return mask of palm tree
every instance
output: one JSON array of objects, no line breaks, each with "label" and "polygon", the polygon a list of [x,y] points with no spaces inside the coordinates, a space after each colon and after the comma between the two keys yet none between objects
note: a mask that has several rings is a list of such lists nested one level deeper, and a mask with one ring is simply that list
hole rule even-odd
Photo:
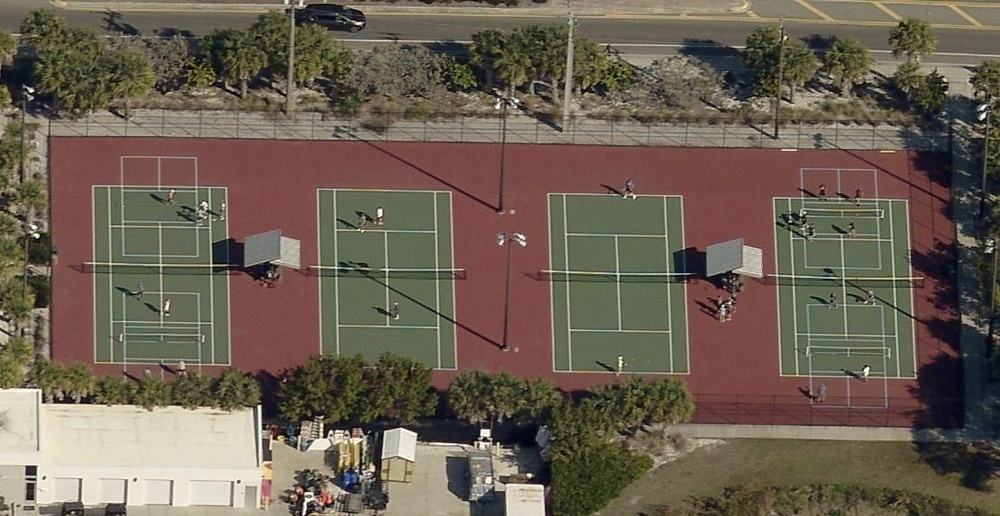
[{"label": "palm tree", "polygon": [[137,388],[135,384],[128,380],[118,376],[106,376],[98,379],[95,386],[94,399],[96,402],[108,405],[112,405],[131,404],[136,396]]},{"label": "palm tree", "polygon": [[124,115],[126,119],[130,118],[129,108],[131,100],[147,94],[154,86],[156,82],[156,77],[149,58],[144,54],[134,51],[123,51],[113,58],[110,63],[110,75],[112,94],[125,102],[125,111]]},{"label": "palm tree", "polygon": [[69,41],[67,21],[53,8],[45,8],[32,11],[21,21],[20,30],[23,43],[33,46],[39,51],[60,46]]},{"label": "palm tree", "polygon": [[39,357],[35,361],[29,371],[27,379],[28,383],[40,389],[46,402],[50,403],[63,398],[64,394],[63,388],[65,384],[66,370],[61,364]]},{"label": "palm tree", "polygon": [[764,26],[756,29],[747,36],[746,45],[742,53],[743,66],[754,75],[753,90],[756,95],[763,96],[773,96],[777,89],[777,70],[779,61],[781,32],[778,27],[770,26]]},{"label": "palm tree", "polygon": [[259,403],[261,393],[259,385],[255,379],[243,372],[233,369],[228,369],[214,382],[215,406],[226,411],[231,411],[246,407],[254,406]]},{"label": "palm tree", "polygon": [[841,91],[852,95],[854,86],[870,73],[873,60],[867,47],[858,38],[837,39],[823,56],[823,71],[834,80]]},{"label": "palm tree", "polygon": [[907,18],[900,21],[896,27],[892,29],[888,40],[894,57],[905,55],[908,62],[918,62],[920,58],[931,55],[936,49],[937,38],[932,32],[930,25],[927,21],[915,18]]},{"label": "palm tree", "polygon": [[970,80],[976,96],[981,98],[993,100],[1000,98],[1000,60],[994,59],[990,59],[982,63],[975,71]]},{"label": "palm tree", "polygon": [[820,63],[814,52],[801,40],[791,40],[786,42],[783,80],[789,86],[790,92],[789,99],[793,103],[796,90],[815,77],[816,72],[820,69]]},{"label": "palm tree", "polygon": [[17,42],[10,33],[0,28],[0,69],[3,66],[8,64],[11,58],[15,53],[17,49]]},{"label": "palm tree", "polygon": [[522,380],[521,392],[518,396],[522,406],[517,416],[519,419],[536,422],[541,424],[547,419],[554,407],[564,400],[563,394],[548,380],[539,378],[532,380]]},{"label": "palm tree", "polygon": [[46,189],[43,183],[35,179],[28,179],[19,184],[15,193],[15,201],[22,209],[25,214],[35,211],[44,211],[47,206],[47,194]]},{"label": "palm tree", "polygon": [[179,405],[187,409],[192,409],[200,407],[212,406],[216,398],[213,392],[213,382],[212,378],[195,373],[185,373],[176,377],[172,383],[173,404]]},{"label": "palm tree", "polygon": [[66,395],[76,403],[80,403],[83,399],[88,398],[94,394],[97,384],[97,380],[94,374],[85,363],[76,363],[66,371],[65,386]]},{"label": "palm tree", "polygon": [[30,285],[26,286],[26,283],[21,276],[14,276],[7,279],[0,294],[0,304],[10,320],[18,327],[30,317],[35,301],[35,294],[31,289]]},{"label": "palm tree", "polygon": [[915,62],[909,61],[898,66],[896,71],[893,76],[893,81],[898,89],[903,93],[908,95],[919,87],[923,80],[923,76],[920,71],[920,65]]},{"label": "palm tree", "polygon": [[241,98],[245,98],[248,92],[249,82],[260,73],[267,64],[267,56],[264,50],[260,48],[252,34],[245,30],[227,30],[223,39],[219,60],[222,67],[222,78],[229,83],[235,83],[239,88]]},{"label": "palm tree", "polygon": [[470,60],[473,64],[477,65],[484,72],[485,78],[485,85],[487,90],[492,89],[496,72],[496,61],[500,57],[502,50],[507,44],[509,37],[496,30],[483,30],[472,35],[472,42],[469,48]]},{"label": "palm tree", "polygon": [[171,401],[171,385],[158,376],[150,375],[146,375],[138,381],[138,388],[134,399],[134,403],[145,408],[150,411],[157,407],[162,407],[170,405]]}]

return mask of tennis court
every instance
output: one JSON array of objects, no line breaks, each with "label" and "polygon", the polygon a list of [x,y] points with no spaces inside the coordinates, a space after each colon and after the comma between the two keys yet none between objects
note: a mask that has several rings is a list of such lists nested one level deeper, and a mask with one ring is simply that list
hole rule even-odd
[{"label": "tennis court", "polygon": [[[176,364],[182,360],[188,365],[229,365],[230,359],[228,224],[218,209],[227,196],[225,188],[201,186],[197,180],[197,160],[193,158],[158,156],[122,157],[121,164],[121,185],[97,185],[92,188],[93,224],[93,261],[82,263],[81,270],[93,276],[94,294],[95,362],[121,364],[126,373],[129,365]],[[203,200],[210,208],[202,215],[197,208]]]},{"label": "tennis court", "polygon": [[619,195],[549,194],[550,270],[539,271],[541,278],[551,281],[554,370],[566,372],[600,372],[664,374],[686,374],[690,371],[686,315],[686,280],[690,277],[684,263],[682,200],[679,196],[640,196],[636,199],[624,199]]},{"label": "tennis court", "polygon": [[455,281],[464,278],[464,270],[454,267],[451,194],[443,191],[411,191],[319,189],[318,194],[319,265],[308,268],[311,274],[318,276],[320,296],[320,346],[323,355],[362,355],[373,360],[387,351],[407,357],[436,369],[455,369],[457,365],[455,318]]},{"label": "tennis court", "polygon": [[[908,200],[867,198],[852,186],[849,192],[841,193],[844,174],[866,177],[865,171],[822,171],[830,180],[832,195],[822,197],[802,187],[804,195],[797,198],[774,198],[777,273],[765,279],[778,287],[778,316],[780,339],[781,374],[787,376],[807,376],[810,380],[810,392],[816,392],[822,382],[827,405],[885,407],[888,399],[888,379],[916,378],[916,367],[913,290],[921,286],[922,279],[911,274]],[[813,177],[803,181],[813,185],[822,184],[823,179]],[[861,378],[865,365],[870,369],[870,378]],[[812,175],[822,169],[808,169]]]}]

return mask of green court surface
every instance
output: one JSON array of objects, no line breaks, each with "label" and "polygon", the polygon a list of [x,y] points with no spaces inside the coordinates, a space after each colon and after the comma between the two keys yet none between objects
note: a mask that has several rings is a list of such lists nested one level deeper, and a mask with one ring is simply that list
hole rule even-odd
[{"label": "green court surface", "polygon": [[[310,268],[310,273],[319,276],[321,353],[325,355],[363,355],[372,360],[386,352],[404,356],[436,369],[455,369],[457,365],[455,317],[455,279],[463,275],[454,266],[451,197],[450,192],[322,189],[318,191],[319,266]],[[377,207],[384,208],[384,224],[375,224]],[[398,302],[398,319],[393,307]],[[360,232],[362,216],[365,222]]]},{"label": "green court surface", "polygon": [[682,374],[689,372],[689,361],[684,254],[682,198],[674,196],[642,196],[634,200],[609,195],[549,194],[550,236],[550,270],[541,273],[551,281],[553,325],[554,367],[556,371],[605,372],[618,370],[621,356],[621,373]]},{"label": "green court surface", "polygon": [[[838,378],[854,378],[866,365],[870,367],[872,379],[916,378],[913,287],[921,285],[922,279],[911,276],[908,204],[906,200],[866,200],[858,205],[849,201],[790,198],[775,198],[777,275],[767,278],[778,286],[781,375]],[[808,222],[815,225],[817,235],[808,242],[795,214],[805,207]],[[848,229],[853,222],[856,234],[850,236]],[[836,303],[831,303],[831,295],[836,295]]]},{"label": "green court surface", "polygon": [[[229,282],[227,266],[227,223],[212,210],[207,220],[198,221],[194,211],[201,200],[208,201],[211,210],[217,209],[226,196],[226,188],[177,186],[174,204],[167,203],[166,189],[154,186],[93,186],[94,261],[83,265],[83,271],[92,273],[94,283],[95,363],[143,364],[176,363],[182,360],[191,365],[230,365]],[[167,299],[171,302],[169,312],[163,309]]]}]

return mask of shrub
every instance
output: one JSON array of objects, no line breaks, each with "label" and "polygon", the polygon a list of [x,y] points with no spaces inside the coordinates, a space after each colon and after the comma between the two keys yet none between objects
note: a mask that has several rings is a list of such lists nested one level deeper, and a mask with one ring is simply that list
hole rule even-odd
[{"label": "shrub", "polygon": [[648,456],[635,454],[620,444],[603,443],[582,450],[578,453],[552,462],[554,513],[563,516],[581,516],[590,514],[605,506],[616,497],[631,483],[652,467],[652,461]]}]

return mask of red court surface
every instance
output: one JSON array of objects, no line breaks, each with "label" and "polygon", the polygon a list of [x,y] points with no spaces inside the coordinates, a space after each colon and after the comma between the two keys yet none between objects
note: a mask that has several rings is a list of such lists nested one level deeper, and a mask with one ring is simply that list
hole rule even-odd
[{"label": "red court surface", "polygon": [[[467,269],[467,279],[457,281],[458,369],[505,370],[523,376],[548,378],[564,389],[579,389],[616,380],[612,373],[553,373],[550,283],[536,279],[537,271],[549,268],[547,193],[556,192],[603,193],[634,177],[637,193],[683,195],[686,247],[704,251],[707,245],[739,237],[765,250],[765,273],[775,273],[773,197],[799,197],[799,168],[877,168],[879,197],[910,199],[913,275],[927,277],[923,287],[915,290],[918,379],[888,381],[888,409],[813,407],[804,395],[807,378],[779,377],[776,287],[751,280],[740,297],[740,310],[732,322],[721,324],[701,309],[721,292],[706,280],[688,284],[688,320],[692,374],[680,376],[696,396],[695,422],[758,424],[844,424],[866,426],[961,426],[962,367],[959,359],[956,296],[950,279],[954,263],[954,229],[949,214],[948,156],[940,154],[734,149],[698,149],[507,145],[504,215],[497,214],[500,153],[499,145],[460,144],[154,139],[53,138],[51,144],[52,237],[59,259],[53,271],[53,354],[60,362],[94,362],[92,276],[78,271],[79,264],[93,259],[91,184],[120,184],[120,156],[197,156],[201,186],[227,186],[230,235],[238,241],[252,234],[277,228],[302,242],[302,267],[317,263],[316,188],[452,190],[453,194],[455,266]],[[262,288],[244,274],[231,278],[232,366],[246,371],[279,373],[319,352],[317,278],[287,272],[279,288]],[[532,244],[512,254],[509,352],[499,351],[503,330],[506,249],[496,246],[497,232],[525,233]],[[883,398],[883,383],[857,383],[855,396]],[[436,384],[446,386],[455,372],[437,372]],[[99,372],[121,374],[121,366],[98,366]]]}]

